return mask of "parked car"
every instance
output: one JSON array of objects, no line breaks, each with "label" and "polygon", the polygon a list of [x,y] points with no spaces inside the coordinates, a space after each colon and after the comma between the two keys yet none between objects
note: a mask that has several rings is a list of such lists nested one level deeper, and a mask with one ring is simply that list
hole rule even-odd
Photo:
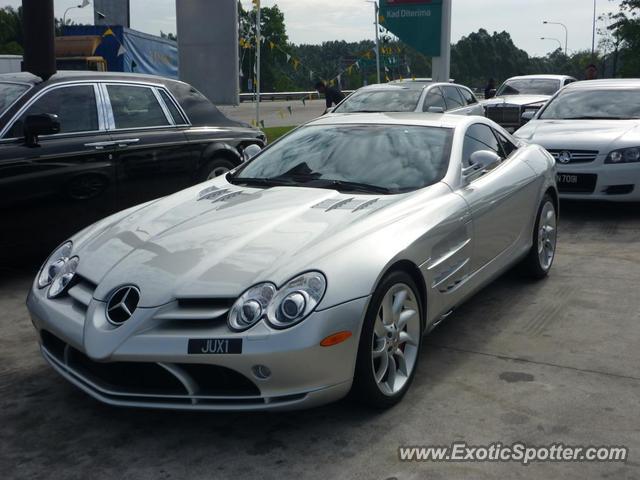
[{"label": "parked car", "polygon": [[528,75],[509,78],[499,87],[494,98],[483,101],[486,116],[511,132],[516,130],[525,123],[558,91],[563,87],[577,81],[573,77],[561,75]]},{"label": "parked car", "polygon": [[518,144],[505,130],[485,118],[454,115],[385,113],[324,116],[293,131],[233,172],[175,194],[114,215],[73,236],[51,255],[34,281],[27,304],[39,336],[43,357],[65,378],[98,400],[114,405],[202,410],[270,410],[309,407],[337,400],[351,390],[364,401],[381,408],[400,401],[414,378],[423,337],[483,286],[520,261],[533,278],[546,277],[555,256],[557,204],[555,162],[541,146]]},{"label": "parked car", "polygon": [[349,96],[333,109],[332,113],[338,114],[347,113],[378,112],[415,112],[448,113],[462,115],[484,115],[483,107],[470,89],[461,85],[446,83],[437,83],[414,81],[406,81],[372,85],[361,88]]},{"label": "parked car", "polygon": [[563,198],[621,201],[640,201],[640,79],[613,79],[581,82],[570,85],[557,94],[535,117],[531,122],[515,133],[519,138],[542,145],[549,150],[556,159],[558,170],[558,187]]},{"label": "parked car", "polygon": [[0,237],[0,264],[17,258],[20,251],[26,254],[46,252],[76,230],[121,209],[167,195],[230,170],[242,162],[243,150],[250,145],[264,146],[265,134],[247,125],[230,120],[189,84],[153,76],[88,72],[61,72],[44,81],[28,73],[0,74],[0,215],[3,233]]}]

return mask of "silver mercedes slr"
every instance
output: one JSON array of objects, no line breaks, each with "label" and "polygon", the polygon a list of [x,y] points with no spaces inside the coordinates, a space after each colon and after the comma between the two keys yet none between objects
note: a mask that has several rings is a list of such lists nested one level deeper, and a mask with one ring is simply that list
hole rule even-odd
[{"label": "silver mercedes slr", "polygon": [[224,411],[298,409],[332,402],[349,394],[375,407],[389,407],[400,400],[413,382],[421,348],[421,339],[475,292],[517,263],[534,278],[546,277],[554,261],[558,204],[554,158],[541,147],[517,142],[503,129],[484,117],[406,113],[402,114],[360,114],[320,118],[294,130],[227,175],[111,216],[76,234],[52,253],[35,279],[27,303],[39,336],[43,356],[59,374],[98,400],[117,406]]}]

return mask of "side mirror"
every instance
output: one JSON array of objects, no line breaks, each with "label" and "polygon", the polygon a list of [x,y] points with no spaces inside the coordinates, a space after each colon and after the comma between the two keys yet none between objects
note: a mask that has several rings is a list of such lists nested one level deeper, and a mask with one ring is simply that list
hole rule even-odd
[{"label": "side mirror", "polygon": [[243,160],[243,161],[247,161],[254,157],[259,153],[260,153],[262,149],[259,145],[255,144],[251,144],[244,148],[242,152]]},{"label": "side mirror", "polygon": [[470,155],[469,166],[463,169],[463,176],[466,178],[470,177],[477,173],[479,173],[501,162],[502,158],[498,154],[493,151],[487,150],[480,150],[482,151],[477,151]]},{"label": "side mirror", "polygon": [[445,112],[444,108],[435,106],[432,106],[428,108],[427,112],[430,113],[436,113],[440,114],[445,113]]},{"label": "side mirror", "polygon": [[534,110],[526,110],[522,113],[521,117],[521,121],[523,125],[527,123],[532,120],[535,116],[537,112]]},{"label": "side mirror", "polygon": [[38,137],[41,135],[48,135],[60,133],[60,123],[57,115],[49,114],[39,114],[35,115],[28,115],[24,121],[24,127],[23,125],[26,146],[33,147],[38,145]]}]

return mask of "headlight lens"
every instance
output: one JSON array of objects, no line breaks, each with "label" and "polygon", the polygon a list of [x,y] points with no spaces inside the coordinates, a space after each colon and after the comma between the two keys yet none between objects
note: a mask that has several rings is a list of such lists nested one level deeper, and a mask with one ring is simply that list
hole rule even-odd
[{"label": "headlight lens", "polygon": [[640,162],[640,147],[633,147],[631,148],[621,149],[613,151],[606,157],[605,163],[612,164],[629,163],[633,163]]},{"label": "headlight lens", "polygon": [[267,320],[274,328],[281,329],[288,328],[300,322],[313,312],[325,293],[327,283],[323,274],[319,272],[308,272],[297,277],[291,280],[278,291],[269,305],[267,311]]},{"label": "headlight lens", "polygon": [[64,263],[62,268],[55,277],[52,282],[47,294],[48,298],[56,298],[64,292],[74,278],[79,262],[79,257],[73,257]]},{"label": "headlight lens", "polygon": [[276,287],[272,284],[268,283],[264,283],[255,286],[246,291],[234,304],[231,309],[229,314],[228,323],[230,328],[235,331],[244,331],[256,324],[263,316],[276,291]]},{"label": "headlight lens", "polygon": [[71,255],[73,244],[69,241],[62,245],[52,253],[43,266],[38,277],[38,284],[39,288],[43,288],[51,284],[54,279],[63,268]]}]

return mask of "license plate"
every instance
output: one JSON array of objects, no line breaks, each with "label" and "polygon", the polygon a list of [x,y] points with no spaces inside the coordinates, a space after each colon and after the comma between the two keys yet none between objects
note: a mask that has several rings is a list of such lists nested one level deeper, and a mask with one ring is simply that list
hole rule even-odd
[{"label": "license plate", "polygon": [[575,174],[557,173],[557,182],[559,191],[567,193],[593,193],[595,189],[597,181],[597,175],[593,174]]},{"label": "license plate", "polygon": [[215,355],[236,354],[242,354],[242,339],[189,339],[188,344],[188,354],[211,354]]}]

